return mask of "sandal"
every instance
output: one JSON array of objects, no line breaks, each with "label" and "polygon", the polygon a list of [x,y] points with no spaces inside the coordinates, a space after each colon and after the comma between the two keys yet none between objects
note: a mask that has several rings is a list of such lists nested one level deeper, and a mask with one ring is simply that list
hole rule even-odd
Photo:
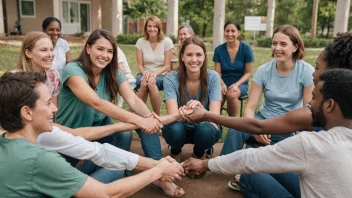
[{"label": "sandal", "polygon": [[173,195],[167,194],[167,193],[163,191],[163,189],[157,186],[152,183],[150,185],[157,190],[167,197],[173,197],[171,198],[177,197],[181,197],[185,195],[185,193],[181,194],[178,194],[177,196],[178,191],[179,193],[182,188],[178,186],[176,187]]}]

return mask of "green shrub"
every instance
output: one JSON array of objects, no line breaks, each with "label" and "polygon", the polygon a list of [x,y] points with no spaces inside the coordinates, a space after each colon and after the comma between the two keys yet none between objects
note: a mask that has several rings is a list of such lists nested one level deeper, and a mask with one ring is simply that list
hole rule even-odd
[{"label": "green shrub", "polygon": [[[142,33],[137,33],[135,34],[119,34],[116,38],[117,43],[122,44],[134,44],[132,45],[136,44],[137,40],[140,38],[144,37],[144,34]],[[174,44],[177,43],[177,37],[172,35],[171,34],[170,38],[173,42]]]},{"label": "green shrub", "polygon": [[265,48],[271,47],[272,41],[272,39],[270,38],[259,38],[257,39],[258,47],[267,47]]},{"label": "green shrub", "polygon": [[136,44],[137,40],[142,37],[145,36],[141,33],[138,33],[134,34],[120,34],[116,37],[117,43],[122,44]]},{"label": "green shrub", "polygon": [[175,45],[177,42],[177,36],[173,35],[170,35],[169,37],[172,41]]}]

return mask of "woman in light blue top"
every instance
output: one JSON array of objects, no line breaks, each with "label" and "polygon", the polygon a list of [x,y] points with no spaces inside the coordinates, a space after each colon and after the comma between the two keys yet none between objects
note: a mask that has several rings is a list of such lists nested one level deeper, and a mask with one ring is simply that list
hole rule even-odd
[{"label": "woman in light blue top", "polygon": [[[304,56],[304,45],[298,31],[295,27],[288,25],[283,25],[275,30],[272,39],[272,52],[273,60],[259,67],[254,75],[248,101],[244,113],[244,117],[254,117],[258,119],[267,119],[282,115],[290,111],[306,105],[312,99],[312,91],[314,88],[312,75],[314,71],[313,67],[302,60]],[[268,193],[273,192],[269,189],[282,189],[295,197],[300,195],[299,182],[298,175],[294,173],[288,173],[284,174],[277,174],[273,175],[265,174],[254,174],[249,177],[255,178],[259,181],[265,181],[265,187],[254,187],[254,182],[245,187],[240,182],[241,191],[246,193],[247,196],[256,192],[259,188]],[[222,154],[228,154],[242,148],[244,144],[251,134],[230,129],[223,147]],[[274,144],[293,135],[292,133],[287,135],[253,135],[256,141],[265,145]],[[264,99],[262,105],[257,113],[255,113],[258,104],[263,93]],[[241,175],[241,182],[246,177],[250,175]]]},{"label": "woman in light blue top", "polygon": [[[197,37],[190,37],[184,41],[179,54],[180,67],[178,71],[172,74],[167,75],[164,79],[164,100],[168,113],[171,114],[178,111],[179,108],[185,105],[189,107],[196,107],[204,108],[215,113],[220,114],[221,97],[220,86],[220,77],[214,70],[207,70],[206,50],[203,41]],[[206,150],[209,149],[209,155],[212,147],[219,139],[221,136],[221,127],[211,122],[204,122],[197,124],[193,124],[189,122],[176,121],[164,127],[162,131],[162,134],[166,141],[171,147],[171,154],[176,160],[181,161],[181,153],[183,145],[189,143],[194,144],[193,153],[194,157],[200,158],[204,155]]]},{"label": "woman in light blue top", "polygon": [[223,44],[218,46],[214,51],[214,55],[213,60],[215,64],[215,70],[218,72],[222,79],[221,84],[221,88],[223,96],[223,101],[222,106],[227,99],[227,109],[229,116],[236,116],[238,111],[239,102],[238,98],[247,95],[248,89],[248,81],[250,77],[252,71],[252,67],[254,59],[253,53],[251,47],[247,44],[238,40],[238,38],[240,35],[241,28],[239,24],[235,21],[227,21],[224,26],[224,35],[227,42]]}]

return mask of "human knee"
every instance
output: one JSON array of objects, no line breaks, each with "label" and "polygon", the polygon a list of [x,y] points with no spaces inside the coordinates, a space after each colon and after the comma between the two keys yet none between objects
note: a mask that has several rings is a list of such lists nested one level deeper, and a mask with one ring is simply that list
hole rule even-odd
[{"label": "human knee", "polygon": [[221,131],[218,125],[217,124],[217,128],[214,126],[209,122],[202,122],[197,125],[196,131],[197,135],[196,133],[198,139],[202,139],[205,141],[206,141],[210,140],[215,141],[215,139],[221,135]]},{"label": "human knee", "polygon": [[226,96],[227,101],[236,101],[234,102],[238,101],[239,95],[240,97],[241,92],[238,90],[237,92],[227,93]]},{"label": "human knee", "polygon": [[184,138],[185,136],[186,131],[185,130],[184,125],[181,121],[177,121],[175,122],[170,124],[164,127],[162,131],[162,134],[166,141],[177,140]]}]

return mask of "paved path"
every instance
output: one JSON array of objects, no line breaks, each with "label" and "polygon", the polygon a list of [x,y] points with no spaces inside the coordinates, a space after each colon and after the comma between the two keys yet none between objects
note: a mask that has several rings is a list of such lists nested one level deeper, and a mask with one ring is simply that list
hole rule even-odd
[{"label": "paved path", "polygon": [[[183,188],[186,192],[185,198],[196,198],[200,197],[213,198],[224,198],[228,197],[237,198],[242,198],[242,193],[231,190],[227,185],[228,181],[233,177],[231,176],[221,175],[209,172],[201,179],[197,180],[191,180],[185,177],[180,181],[176,182],[179,186]],[[147,186],[137,193],[130,197],[135,198],[159,198],[166,197],[150,186]],[[137,135],[135,135],[132,142],[131,151],[138,154],[143,155],[140,141]],[[193,145],[187,144],[183,149],[182,156],[182,160],[186,160],[191,156],[192,152]],[[169,152],[165,141],[161,136],[160,140],[162,145],[162,151],[165,157]],[[214,147],[214,155],[218,156],[222,147],[223,143],[217,143]]]}]

